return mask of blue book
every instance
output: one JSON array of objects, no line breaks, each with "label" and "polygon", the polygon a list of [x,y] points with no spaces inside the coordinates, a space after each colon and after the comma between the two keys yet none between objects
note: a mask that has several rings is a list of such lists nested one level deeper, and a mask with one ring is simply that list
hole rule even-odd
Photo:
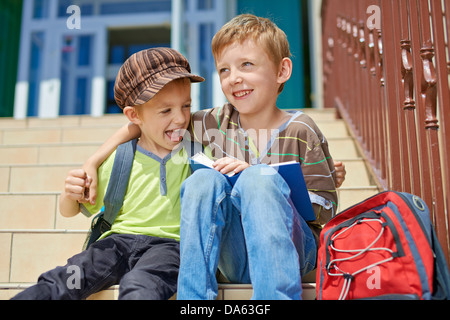
[{"label": "blue book", "polygon": [[[282,176],[289,186],[291,191],[291,199],[296,209],[306,221],[313,221],[316,219],[306,186],[300,163],[293,161],[287,162],[269,165],[273,168]],[[198,153],[191,158],[190,159],[190,166],[193,171],[203,168],[212,168],[213,160],[210,159],[202,153]],[[232,172],[225,175],[233,186],[241,174]]]}]

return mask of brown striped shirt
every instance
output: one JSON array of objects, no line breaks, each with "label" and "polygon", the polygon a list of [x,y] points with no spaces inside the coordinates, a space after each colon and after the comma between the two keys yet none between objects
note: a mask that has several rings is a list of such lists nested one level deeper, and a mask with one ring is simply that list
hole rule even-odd
[{"label": "brown striped shirt", "polygon": [[295,160],[301,164],[306,183],[317,219],[310,226],[319,227],[327,222],[336,211],[337,197],[334,181],[335,176],[334,163],[328,149],[328,142],[312,119],[301,111],[293,111],[290,120],[276,130],[272,130],[267,146],[258,148],[254,146],[247,132],[240,127],[239,113],[230,103],[220,107],[206,110],[202,110],[192,114],[190,133],[196,140],[212,150],[212,156],[216,158],[229,157],[243,160],[252,165],[259,164],[271,164]]}]

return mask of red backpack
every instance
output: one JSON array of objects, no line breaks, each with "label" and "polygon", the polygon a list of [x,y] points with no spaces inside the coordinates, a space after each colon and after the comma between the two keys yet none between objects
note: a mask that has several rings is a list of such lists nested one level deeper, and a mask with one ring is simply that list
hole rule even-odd
[{"label": "red backpack", "polygon": [[330,220],[321,232],[316,277],[317,300],[371,299],[448,299],[450,290],[450,280],[447,264],[431,224],[428,207],[419,197],[405,193],[387,191],[378,194],[345,210]]}]

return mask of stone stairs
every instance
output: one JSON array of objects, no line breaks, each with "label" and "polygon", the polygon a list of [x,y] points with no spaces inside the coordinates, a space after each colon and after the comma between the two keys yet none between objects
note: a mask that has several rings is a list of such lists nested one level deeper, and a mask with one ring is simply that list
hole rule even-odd
[{"label": "stone stairs", "polygon": [[[40,274],[59,265],[64,265],[68,257],[80,252],[91,221],[82,215],[71,218],[63,218],[58,211],[59,195],[63,188],[65,178],[69,170],[80,167],[86,158],[94,152],[108,137],[128,120],[122,115],[108,115],[98,118],[87,116],[70,116],[53,119],[44,119],[30,118],[22,120],[0,118],[0,300],[8,299],[35,282]],[[331,152],[334,158],[346,162],[347,177],[342,187],[338,190],[341,210],[378,192],[351,136],[343,120],[336,120],[334,110],[305,110],[317,123],[329,141]],[[251,286],[228,284],[224,283],[220,285],[219,299],[250,299],[252,292]],[[304,279],[304,299],[315,299],[314,275],[310,275],[309,279]],[[91,299],[117,299],[118,290],[116,286],[89,297]]]}]

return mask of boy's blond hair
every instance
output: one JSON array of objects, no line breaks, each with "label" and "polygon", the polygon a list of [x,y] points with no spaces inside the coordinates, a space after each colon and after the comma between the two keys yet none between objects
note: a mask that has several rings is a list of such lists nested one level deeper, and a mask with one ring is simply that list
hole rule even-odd
[{"label": "boy's blond hair", "polygon": [[[274,23],[269,19],[260,17],[250,14],[242,14],[234,18],[227,23],[217,32],[212,41],[212,52],[216,62],[224,48],[236,42],[241,43],[251,38],[257,44],[262,45],[264,49],[274,64],[278,66],[283,59],[291,56],[289,45],[286,34]],[[278,90],[280,94],[284,87],[283,83]]]}]

